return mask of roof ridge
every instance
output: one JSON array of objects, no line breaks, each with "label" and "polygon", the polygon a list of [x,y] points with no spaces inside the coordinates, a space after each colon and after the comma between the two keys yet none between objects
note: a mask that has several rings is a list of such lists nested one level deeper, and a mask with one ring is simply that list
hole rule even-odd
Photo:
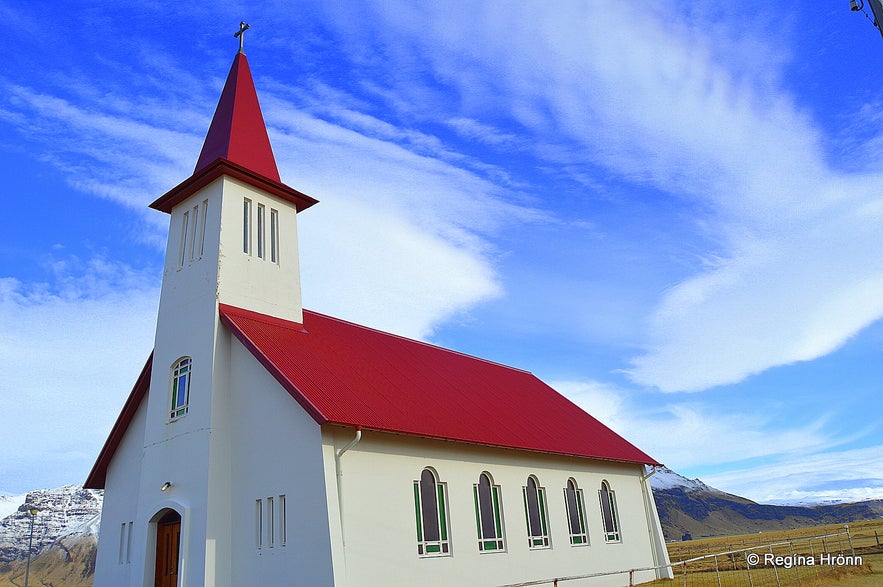
[{"label": "roof ridge", "polygon": [[429,342],[381,330],[380,329],[360,324],[344,319],[324,314],[313,310],[303,309],[304,313],[308,313],[365,330],[406,341],[449,353],[476,360],[515,371],[529,374],[536,377],[531,371],[509,365],[445,347]]},{"label": "roof ridge", "polygon": [[[514,371],[529,374],[535,377],[537,376],[530,371],[460,351],[448,348],[432,343],[382,330],[377,328],[364,325],[348,320],[304,308],[303,313],[312,315],[330,320],[364,330],[431,348],[448,353],[460,356]],[[308,333],[309,331],[306,324],[283,319],[228,304],[219,304],[219,307],[229,308],[233,313],[244,312],[256,320],[268,324],[283,326],[287,324],[298,325],[303,332]]]}]

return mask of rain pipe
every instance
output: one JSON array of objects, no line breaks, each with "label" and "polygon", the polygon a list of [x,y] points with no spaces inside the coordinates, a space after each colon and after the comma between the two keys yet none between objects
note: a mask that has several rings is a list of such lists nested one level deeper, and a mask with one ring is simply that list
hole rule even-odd
[{"label": "rain pipe", "polygon": [[337,481],[338,511],[340,521],[341,537],[342,543],[345,548],[344,515],[342,484],[343,472],[341,459],[342,455],[353,447],[361,440],[362,430],[362,426],[355,426],[355,437],[342,448],[335,453],[335,461]]}]

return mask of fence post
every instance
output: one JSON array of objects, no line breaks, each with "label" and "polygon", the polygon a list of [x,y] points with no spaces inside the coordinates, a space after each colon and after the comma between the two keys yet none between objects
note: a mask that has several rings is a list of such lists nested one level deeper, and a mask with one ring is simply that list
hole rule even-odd
[{"label": "fence post", "polygon": [[717,583],[718,587],[722,587],[721,584],[720,572],[719,571],[717,554],[714,557],[714,565]]},{"label": "fence post", "polygon": [[[777,569],[777,567],[774,563],[773,567],[774,573],[776,579],[776,583],[777,587],[781,587],[781,585],[779,575]],[[774,556],[774,551],[773,553],[772,545],[769,546],[769,551],[772,556]]]},{"label": "fence post", "polygon": [[[795,554],[794,546],[793,541],[789,541],[789,547],[791,555],[793,561],[797,562]],[[797,576],[797,581],[798,585],[802,585],[800,575],[799,564],[795,564],[793,568],[794,568]]]},{"label": "fence post", "polygon": [[632,569],[630,570],[629,571],[629,587],[634,587],[634,579],[633,581],[634,570]]},{"label": "fence post", "polygon": [[683,564],[683,570],[684,568],[683,577],[683,587],[687,587],[687,565],[686,560]]},{"label": "fence post", "polygon": [[850,547],[851,552],[852,556],[855,556],[854,546],[852,541],[850,532],[849,527],[848,525],[845,525],[846,533]]},{"label": "fence post", "polygon": [[753,587],[753,582],[751,577],[750,568],[751,565],[748,561],[748,554],[743,555],[745,558],[746,570],[748,578],[749,583],[749,587]]}]

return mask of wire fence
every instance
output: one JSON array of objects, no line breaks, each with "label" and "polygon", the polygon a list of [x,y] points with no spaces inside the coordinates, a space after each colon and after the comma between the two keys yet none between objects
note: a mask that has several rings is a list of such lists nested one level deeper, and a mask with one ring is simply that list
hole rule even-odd
[{"label": "wire fence", "polygon": [[[663,567],[651,567],[559,577],[509,584],[500,587],[560,586],[565,587],[622,587],[643,584],[649,587],[815,587],[821,579],[833,575],[870,573],[870,567],[863,558],[870,554],[883,553],[880,535],[883,531],[883,522],[879,522],[880,529],[864,524],[856,535],[848,526],[841,527],[841,531],[805,536],[787,537],[774,541],[743,537],[737,541],[718,540],[699,541],[695,547],[688,543],[680,543],[674,548],[670,548],[671,564]],[[662,577],[669,568],[674,579],[653,580],[658,574]]]}]

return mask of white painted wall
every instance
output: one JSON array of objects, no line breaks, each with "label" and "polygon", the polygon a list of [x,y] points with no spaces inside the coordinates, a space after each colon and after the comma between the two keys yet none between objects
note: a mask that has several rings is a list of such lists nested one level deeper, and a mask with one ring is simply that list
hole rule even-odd
[{"label": "white painted wall", "polygon": [[[144,437],[146,406],[142,401],[107,470],[106,487],[102,508],[102,526],[100,534],[94,579],[94,586],[115,586],[140,585],[139,579],[143,571],[145,540],[144,521],[138,519],[138,502],[131,497],[138,495],[141,475],[140,463]],[[131,549],[131,553],[120,553],[121,524],[132,522],[133,537],[123,549]]]},{"label": "white painted wall", "polygon": [[[232,585],[304,587],[330,587],[334,584],[324,482],[320,427],[234,337],[230,336],[230,359],[229,392],[231,449],[230,454],[232,501]],[[276,509],[276,530],[272,548],[268,534],[267,497],[273,497]],[[261,548],[257,548],[255,503],[263,499],[264,529]],[[281,546],[279,495],[286,495],[287,543]]]},{"label": "white painted wall", "polygon": [[[365,431],[361,442],[342,457],[346,545],[345,554],[338,535],[334,541],[336,564],[345,565],[346,580],[337,572],[337,586],[363,587],[393,585],[447,586],[452,585],[488,586],[560,576],[654,566],[654,560],[641,483],[641,466],[480,447]],[[438,472],[441,481],[447,484],[452,556],[421,559],[417,553],[413,483],[428,465]],[[506,552],[482,553],[478,552],[473,487],[482,472],[487,470],[501,488]],[[552,548],[532,551],[528,546],[522,489],[529,474],[535,474],[546,491]],[[575,478],[584,495],[590,542],[588,546],[570,546],[563,490],[569,477]],[[622,538],[621,543],[605,543],[597,489],[605,478],[616,494]],[[323,432],[327,483],[334,478],[333,452],[351,439],[354,431],[330,427]],[[593,587],[622,584],[622,576],[584,583]],[[335,491],[329,491],[328,502],[332,524],[337,523]],[[636,574],[636,580],[645,581],[655,578],[653,571]]]}]

